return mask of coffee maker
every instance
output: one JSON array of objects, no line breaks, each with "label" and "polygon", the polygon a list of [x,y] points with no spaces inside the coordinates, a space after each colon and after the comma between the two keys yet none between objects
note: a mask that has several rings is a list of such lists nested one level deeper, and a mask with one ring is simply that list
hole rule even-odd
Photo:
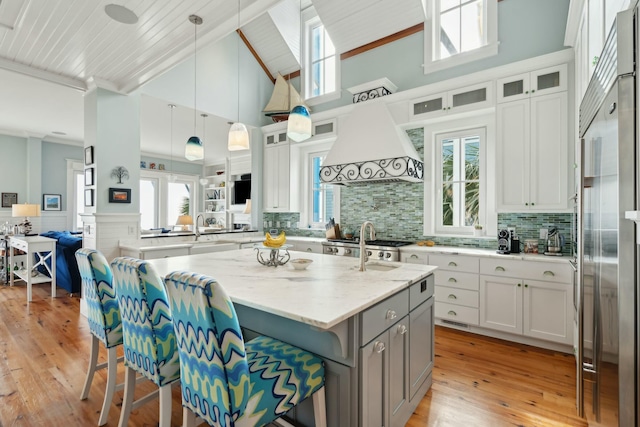
[{"label": "coffee maker", "polygon": [[498,248],[497,253],[501,254],[505,254],[520,253],[520,242],[519,238],[516,234],[515,229],[502,229],[498,231]]}]

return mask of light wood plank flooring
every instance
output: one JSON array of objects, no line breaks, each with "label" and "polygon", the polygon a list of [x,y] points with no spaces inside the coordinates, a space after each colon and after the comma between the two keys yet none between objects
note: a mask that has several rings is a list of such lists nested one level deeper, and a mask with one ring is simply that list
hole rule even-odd
[{"label": "light wood plank flooring", "polygon": [[[437,426],[441,427],[476,426],[588,426],[587,421],[575,417],[574,364],[573,356],[438,327],[436,331],[436,359],[433,374],[433,387],[422,401],[407,425],[411,427]],[[25,286],[0,286],[0,426],[96,426],[103,396],[106,372],[97,373],[88,400],[79,400],[88,360],[90,336],[86,319],[79,314],[79,300],[59,290],[59,298],[51,299],[48,284],[34,286],[34,302],[27,304]],[[129,425],[135,427],[158,425],[158,404],[153,403],[133,412]],[[117,392],[110,412],[108,425],[117,426],[123,392]],[[181,425],[180,386],[173,389],[174,407],[171,424]],[[591,423],[592,426],[616,426],[617,421],[612,413],[604,411],[602,424]],[[140,394],[153,390],[153,386],[144,384],[138,388]],[[100,360],[105,361],[106,351],[101,348]],[[124,377],[122,368],[119,372],[120,381]]]}]

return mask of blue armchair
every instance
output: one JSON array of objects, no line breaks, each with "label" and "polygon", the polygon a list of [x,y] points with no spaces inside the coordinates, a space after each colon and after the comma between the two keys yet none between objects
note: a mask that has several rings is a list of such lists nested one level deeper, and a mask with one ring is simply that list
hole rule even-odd
[{"label": "blue armchair", "polygon": [[56,276],[57,286],[63,288],[71,293],[79,293],[81,289],[81,279],[77,263],[75,256],[75,252],[82,247],[82,234],[74,234],[68,231],[48,231],[39,235],[57,240],[56,247]]}]

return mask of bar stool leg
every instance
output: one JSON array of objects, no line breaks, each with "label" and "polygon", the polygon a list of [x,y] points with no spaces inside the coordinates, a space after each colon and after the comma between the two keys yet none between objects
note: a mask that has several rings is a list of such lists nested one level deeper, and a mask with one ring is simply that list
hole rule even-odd
[{"label": "bar stool leg", "polygon": [[119,427],[124,427],[128,426],[128,422],[132,408],[133,404],[134,392],[136,380],[136,371],[131,368],[127,366],[125,371],[124,392],[123,402],[120,415],[119,423]]},{"label": "bar stool leg", "polygon": [[117,358],[116,347],[108,348],[107,373],[107,382],[103,404],[98,424],[100,427],[108,422],[108,415],[116,388],[117,370]]},{"label": "bar stool leg", "polygon": [[92,339],[91,344],[90,355],[90,359],[86,377],[82,392],[79,400],[85,400],[88,396],[94,375],[96,370],[99,351],[99,341],[97,337],[91,334]]},{"label": "bar stool leg", "polygon": [[314,417],[315,421],[315,427],[327,427],[326,414],[325,386],[323,386],[313,394]]}]

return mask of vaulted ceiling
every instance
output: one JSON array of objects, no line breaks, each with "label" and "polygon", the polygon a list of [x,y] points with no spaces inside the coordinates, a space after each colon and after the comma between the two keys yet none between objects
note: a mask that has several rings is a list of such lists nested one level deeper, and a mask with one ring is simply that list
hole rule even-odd
[{"label": "vaulted ceiling", "polygon": [[[82,93],[95,85],[123,93],[129,93],[193,55],[195,34],[198,48],[220,40],[238,28],[238,21],[242,32],[271,76],[299,71],[299,24],[300,10],[313,6],[327,29],[340,54],[425,21],[424,0],[254,0],[241,0],[238,20],[239,2],[223,0],[0,0],[0,99],[7,100],[23,92],[29,102],[17,103],[11,108],[0,106],[0,112],[10,112],[9,118],[0,113],[0,129],[32,135],[50,135],[53,128],[50,118],[55,116],[58,123],[68,120],[74,121],[68,138],[78,141],[83,139],[83,118],[77,115],[82,110]],[[135,13],[138,22],[127,24],[115,21],[105,13],[105,6],[112,3],[124,6]],[[196,28],[187,18],[195,13],[205,21]],[[59,111],[66,104],[71,114]],[[34,81],[26,75],[38,79],[34,86],[28,87]]]}]

